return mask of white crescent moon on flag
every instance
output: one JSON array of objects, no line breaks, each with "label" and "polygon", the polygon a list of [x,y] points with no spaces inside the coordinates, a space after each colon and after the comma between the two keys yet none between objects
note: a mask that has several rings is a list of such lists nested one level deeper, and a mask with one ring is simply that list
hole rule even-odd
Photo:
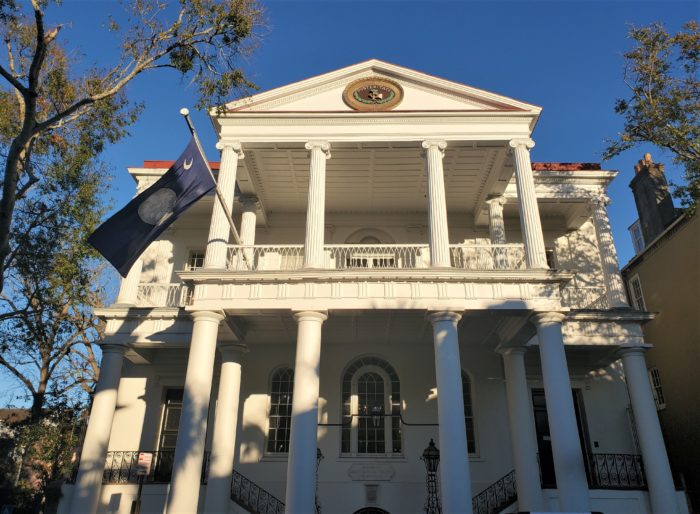
[{"label": "white crescent moon on flag", "polygon": [[183,162],[183,166],[185,170],[189,170],[191,167],[193,163],[193,158],[190,158],[190,161],[188,165],[186,158],[185,161]]}]

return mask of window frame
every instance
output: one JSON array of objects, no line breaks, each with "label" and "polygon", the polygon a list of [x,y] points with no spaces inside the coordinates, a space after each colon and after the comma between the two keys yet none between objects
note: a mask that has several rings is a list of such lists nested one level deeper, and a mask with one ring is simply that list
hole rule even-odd
[{"label": "window frame", "polygon": [[[271,457],[284,457],[288,456],[288,450],[290,442],[288,437],[291,433],[291,418],[292,420],[291,410],[293,403],[294,377],[294,371],[293,367],[286,365],[282,365],[273,369],[269,377],[268,384],[268,404],[266,420],[267,422],[265,433],[263,455]],[[271,423],[273,416],[272,412],[273,408],[273,384],[276,375],[283,372],[289,372],[290,386],[290,391],[289,400],[287,404],[289,408],[289,419],[286,444],[287,446],[287,451],[273,451],[269,450]],[[288,417],[286,416],[274,415],[275,418]],[[278,431],[279,425],[274,429]]]},{"label": "window frame", "polygon": [[[628,287],[630,299],[632,302],[634,308],[640,311],[647,311],[646,303],[644,297],[643,290],[641,285],[641,281],[638,274],[635,274],[629,278],[628,283]],[[639,295],[637,295],[637,290],[638,288]]]},{"label": "window frame", "polygon": [[[188,250],[187,257],[184,264],[184,271],[195,271],[203,267],[206,253],[206,250],[202,248],[190,248]],[[191,263],[193,258],[201,260],[201,264],[198,266],[193,266]],[[201,258],[196,256],[201,255]]]},{"label": "window frame", "polygon": [[[403,434],[400,417],[402,409],[400,387],[400,379],[395,369],[387,360],[375,355],[365,355],[352,360],[341,376],[341,391],[340,414],[343,425],[340,431],[340,456],[350,458],[395,458],[404,456]],[[382,377],[384,384],[384,453],[378,453],[358,452],[360,434],[359,429],[359,406],[358,383],[360,378],[370,372],[374,372]],[[350,382],[349,399],[349,413],[346,414],[346,382]],[[349,434],[349,451],[344,451],[344,434]],[[395,444],[394,435],[396,431],[399,451],[394,451]],[[398,399],[394,398],[394,382],[396,386],[396,395]],[[350,425],[345,425],[347,417],[350,417]],[[348,373],[352,373],[348,380]]]},{"label": "window frame", "polygon": [[[475,409],[474,380],[472,375],[467,369],[462,369],[461,374],[463,393],[463,401],[468,395],[470,403],[471,417],[470,417],[472,429],[473,452],[469,450],[469,432],[467,429],[467,420],[466,405],[463,404],[465,411],[465,428],[467,439],[468,454],[472,457],[479,457],[479,450],[477,432]],[[465,378],[469,386],[469,395],[465,394],[464,390],[465,382]]]},{"label": "window frame", "polygon": [[657,411],[664,410],[666,407],[665,395],[663,391],[663,387],[661,382],[660,373],[656,366],[650,366],[647,370],[653,395],[654,401]]}]

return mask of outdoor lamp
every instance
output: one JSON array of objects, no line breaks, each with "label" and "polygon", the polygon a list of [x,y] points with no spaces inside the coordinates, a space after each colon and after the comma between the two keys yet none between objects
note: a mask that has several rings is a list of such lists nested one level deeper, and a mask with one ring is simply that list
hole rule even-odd
[{"label": "outdoor lamp", "polygon": [[436,473],[438,468],[440,457],[440,452],[436,445],[431,437],[428,447],[424,450],[421,458],[425,463],[426,469],[428,473]]}]

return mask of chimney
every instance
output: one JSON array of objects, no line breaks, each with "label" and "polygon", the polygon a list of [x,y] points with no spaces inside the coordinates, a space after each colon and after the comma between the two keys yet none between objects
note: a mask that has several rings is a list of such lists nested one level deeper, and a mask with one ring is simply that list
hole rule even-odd
[{"label": "chimney", "polygon": [[633,192],[644,241],[648,244],[658,237],[677,217],[664,172],[664,165],[652,161],[651,154],[647,153],[635,166],[635,176],[629,185]]}]

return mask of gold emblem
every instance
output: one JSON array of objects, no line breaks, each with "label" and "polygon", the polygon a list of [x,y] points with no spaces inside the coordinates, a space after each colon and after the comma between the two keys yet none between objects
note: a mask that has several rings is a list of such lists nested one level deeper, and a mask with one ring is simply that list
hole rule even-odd
[{"label": "gold emblem", "polygon": [[369,77],[357,80],[349,84],[345,89],[343,93],[343,99],[348,106],[358,111],[381,111],[390,110],[397,106],[403,99],[403,90],[399,84],[389,79]]}]

